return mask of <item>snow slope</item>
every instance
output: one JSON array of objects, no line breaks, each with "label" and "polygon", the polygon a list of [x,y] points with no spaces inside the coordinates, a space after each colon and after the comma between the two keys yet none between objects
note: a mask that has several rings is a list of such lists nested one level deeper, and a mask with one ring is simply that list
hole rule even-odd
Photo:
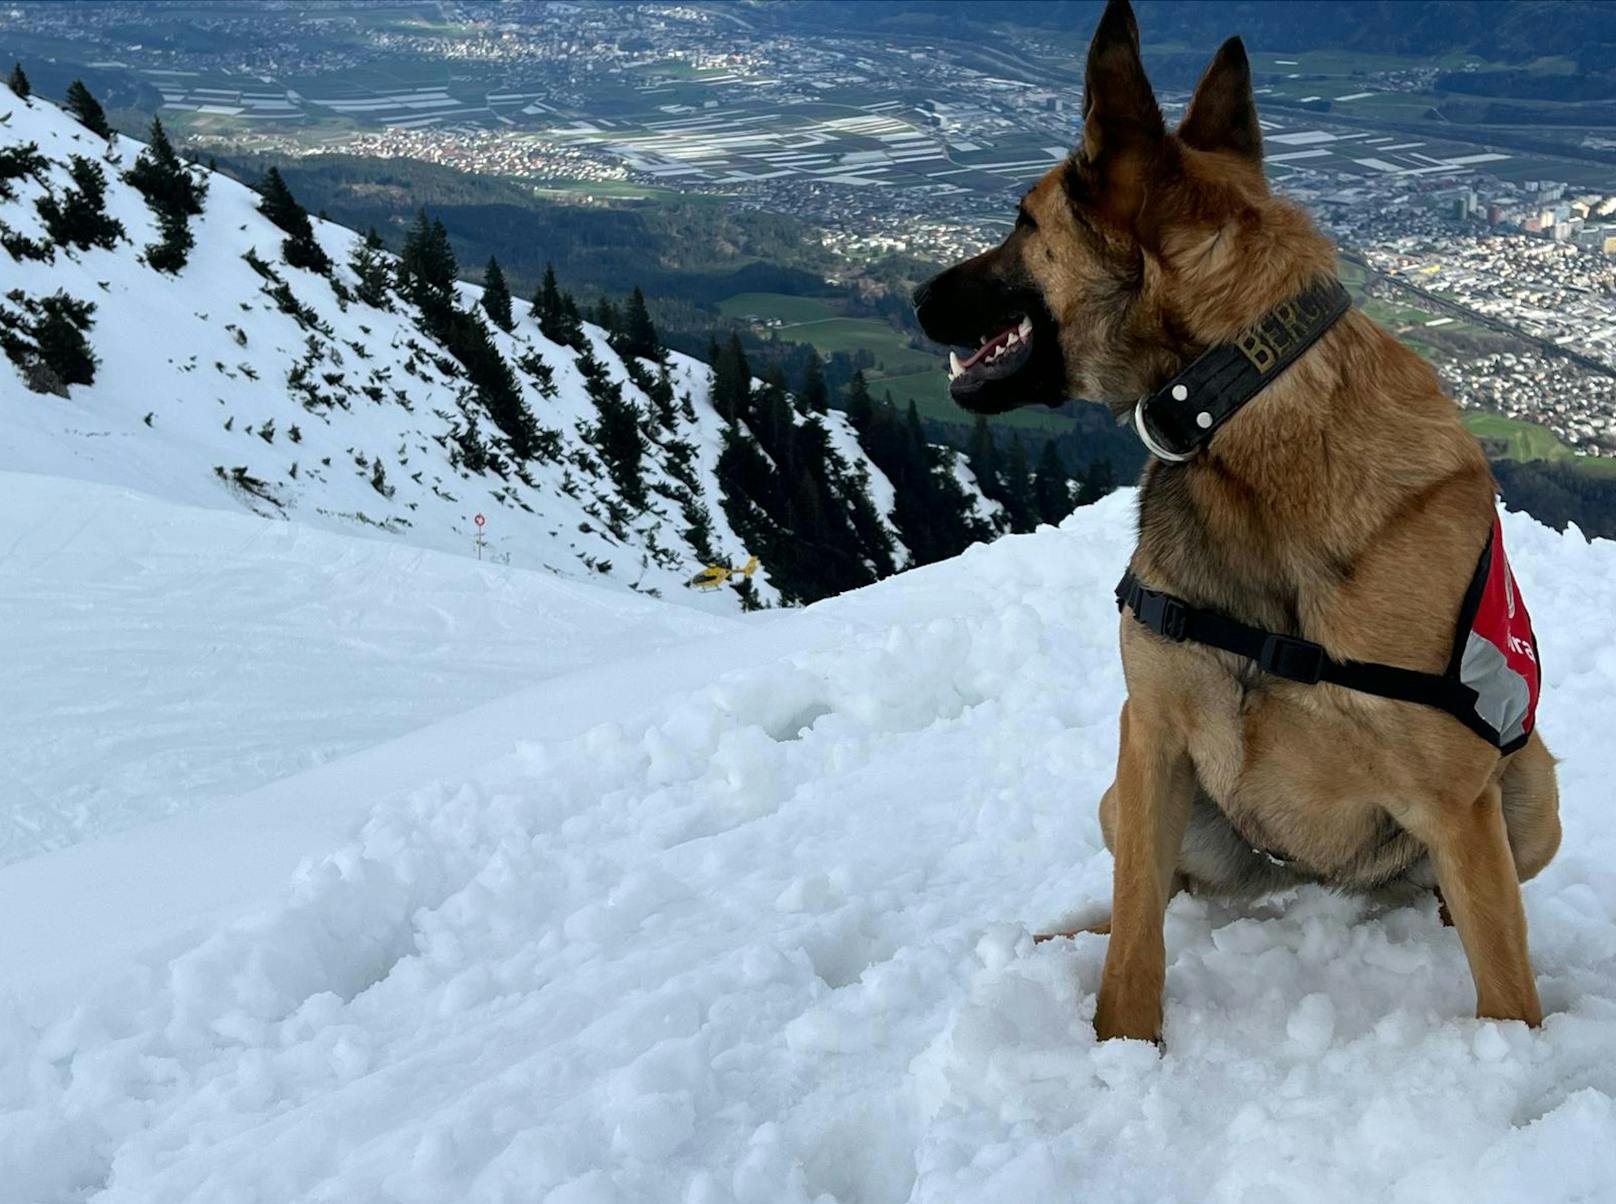
[{"label": "snow slope", "polygon": [[0,472],[0,629],[31,645],[0,674],[0,763],[8,769],[0,789],[0,864],[237,795],[591,663],[728,629],[735,620],[649,599],[596,580],[577,580],[415,548],[392,540],[357,539],[247,514],[162,503],[125,490],[45,477]]},{"label": "snow slope", "polygon": [[[416,310],[395,294],[387,311],[339,296],[333,281],[284,263],[280,251],[285,235],[258,212],[258,195],[227,177],[210,172],[204,212],[190,223],[196,244],[186,268],[170,277],[143,264],[140,251],[157,237],[156,222],[140,194],[121,179],[143,145],[120,135],[110,146],[42,99],[23,101],[0,91],[0,146],[35,144],[50,166],[40,177],[16,180],[13,200],[0,199],[0,231],[35,240],[47,237],[35,202],[69,187],[71,155],[100,163],[108,180],[106,211],[124,225],[128,238],[112,249],[58,249],[47,263],[0,253],[0,315],[13,288],[36,300],[59,289],[97,306],[88,340],[100,362],[93,385],[72,387],[68,398],[30,393],[13,367],[0,359],[0,468],[115,484],[188,505],[240,510],[467,556],[474,553],[474,514],[486,515],[486,557],[512,565],[607,581],[727,613],[740,606],[730,589],[698,594],[684,584],[708,559],[692,542],[679,494],[686,483],[710,521],[712,554],[740,564],[749,551],[730,528],[715,469],[726,425],[708,402],[708,366],[674,352],[667,357],[674,394],[690,403],[664,424],[598,328],[584,327],[594,355],[642,416],[649,508],[628,512],[590,437],[599,416],[574,352],[547,340],[520,301],[513,332],[491,331],[539,425],[554,434],[559,452],[519,473],[470,472],[452,458],[455,436],[470,424],[498,451],[504,439],[451,358],[422,328]],[[892,536],[897,564],[909,558],[891,523],[892,485],[863,453],[843,414],[819,417],[852,470],[862,469]],[[315,220],[316,235],[335,265],[334,280],[352,289],[358,279],[347,265],[357,235]],[[268,267],[313,320],[286,312],[249,255]],[[754,581],[764,602],[777,600],[765,565]],[[544,394],[532,357],[553,371],[553,397]],[[676,463],[685,445],[694,470],[683,483]],[[482,290],[462,284],[462,302],[474,307]],[[987,506],[972,482],[966,491],[979,508]]]},{"label": "snow slope", "polygon": [[[1561,764],[1566,844],[1525,896],[1547,1019],[1540,1031],[1471,1019],[1472,986],[1458,942],[1429,906],[1382,912],[1311,889],[1243,914],[1181,897],[1169,908],[1166,1053],[1134,1043],[1095,1044],[1089,1023],[1105,944],[1098,936],[1034,947],[1029,931],[1105,908],[1110,880],[1093,808],[1110,775],[1121,686],[1111,591],[1132,540],[1127,491],[1033,536],[1013,537],[800,612],[771,612],[659,652],[637,648],[478,712],[186,816],[0,869],[0,1199],[19,1202],[342,1201],[754,1204],[1106,1200],[1583,1201],[1616,1197],[1616,819],[1608,784],[1616,778],[1616,548],[1505,516],[1515,570],[1537,620],[1546,674],[1541,724]],[[83,632],[116,630],[127,608],[117,598],[80,616]],[[206,650],[176,643],[177,665],[196,666]],[[17,649],[24,664],[53,654],[32,643]]]}]

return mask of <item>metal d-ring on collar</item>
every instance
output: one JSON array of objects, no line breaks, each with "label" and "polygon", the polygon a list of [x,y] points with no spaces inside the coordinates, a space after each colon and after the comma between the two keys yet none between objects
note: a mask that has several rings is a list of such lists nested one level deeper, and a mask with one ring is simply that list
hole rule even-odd
[{"label": "metal d-ring on collar", "polygon": [[1351,296],[1336,279],[1319,280],[1295,296],[1275,306],[1232,340],[1209,348],[1162,387],[1141,397],[1133,409],[1133,427],[1150,455],[1170,463],[1185,462],[1206,446],[1218,429],[1307,350],[1351,307]]},{"label": "metal d-ring on collar", "polygon": [[1152,435],[1146,414],[1146,405],[1151,395],[1146,393],[1138,399],[1133,411],[1133,423],[1136,433],[1148,452],[1156,458],[1169,463],[1180,463],[1190,460],[1200,449],[1198,445],[1183,453],[1176,453],[1162,446]]}]

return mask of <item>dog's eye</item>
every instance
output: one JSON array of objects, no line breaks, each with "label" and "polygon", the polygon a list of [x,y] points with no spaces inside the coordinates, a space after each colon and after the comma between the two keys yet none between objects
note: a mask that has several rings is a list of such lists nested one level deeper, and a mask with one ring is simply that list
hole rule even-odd
[{"label": "dog's eye", "polygon": [[1036,220],[1027,210],[1024,205],[1018,207],[1015,225],[1017,229],[1032,230],[1037,230],[1038,224]]}]

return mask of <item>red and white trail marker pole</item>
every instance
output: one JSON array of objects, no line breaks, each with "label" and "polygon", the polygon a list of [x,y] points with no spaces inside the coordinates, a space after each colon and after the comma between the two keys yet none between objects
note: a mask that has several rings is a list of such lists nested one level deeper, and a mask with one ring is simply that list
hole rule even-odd
[{"label": "red and white trail marker pole", "polygon": [[478,513],[474,515],[474,520],[477,530],[475,544],[479,561],[482,559],[482,552],[485,543],[483,529],[486,521],[483,514]]}]

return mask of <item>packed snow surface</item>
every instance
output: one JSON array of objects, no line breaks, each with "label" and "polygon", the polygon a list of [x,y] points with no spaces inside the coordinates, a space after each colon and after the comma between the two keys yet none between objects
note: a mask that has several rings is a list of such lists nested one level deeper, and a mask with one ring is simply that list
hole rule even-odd
[{"label": "packed snow surface", "polygon": [[241,793],[611,655],[723,630],[734,620],[648,599],[605,583],[570,581],[408,546],[386,537],[352,538],[236,512],[164,504],[115,488],[0,471],[0,629],[34,646],[0,673],[0,761],[7,769],[0,797],[0,863]]},{"label": "packed snow surface", "polygon": [[[7,671],[39,694],[35,733],[66,724],[53,782],[83,766],[82,805],[175,810],[175,797],[291,773],[244,795],[0,868],[0,1198],[14,1202],[481,1202],[755,1204],[1108,1200],[1583,1201],[1616,1197],[1616,741],[1616,547],[1506,517],[1514,567],[1538,625],[1546,676],[1540,723],[1561,764],[1566,843],[1525,895],[1546,1019],[1540,1030],[1477,1020],[1461,946],[1430,906],[1382,911],[1311,888],[1242,912],[1180,896],[1168,914],[1165,1047],[1094,1041],[1091,1022],[1105,939],[1032,944],[1032,930],[1106,911],[1111,871],[1093,812],[1111,773],[1122,688],[1110,591],[1131,545],[1131,495],[1125,492],[1035,535],[1008,539],[801,612],[696,621],[665,603],[615,596],[587,623],[573,586],[547,575],[425,557],[419,597],[375,545],[352,539],[264,523],[257,554],[234,525],[210,521],[182,538],[88,531],[52,559],[31,540],[23,594],[6,578]],[[193,674],[203,696],[233,697],[215,662],[234,655],[249,728],[271,746],[277,702],[291,727],[272,764],[226,747],[209,716],[167,712],[162,697]],[[159,528],[170,513],[126,496],[87,502],[98,526]],[[503,646],[474,687],[468,630],[491,621]],[[436,725],[298,773],[320,749],[342,753],[434,716]],[[106,669],[51,683],[64,644]],[[151,667],[150,706],[136,705],[138,665],[116,663],[123,640]],[[509,687],[520,692],[455,718],[444,713]],[[173,620],[135,586],[148,571]],[[255,632],[255,591],[275,623]],[[575,656],[589,667],[546,679]]]}]

